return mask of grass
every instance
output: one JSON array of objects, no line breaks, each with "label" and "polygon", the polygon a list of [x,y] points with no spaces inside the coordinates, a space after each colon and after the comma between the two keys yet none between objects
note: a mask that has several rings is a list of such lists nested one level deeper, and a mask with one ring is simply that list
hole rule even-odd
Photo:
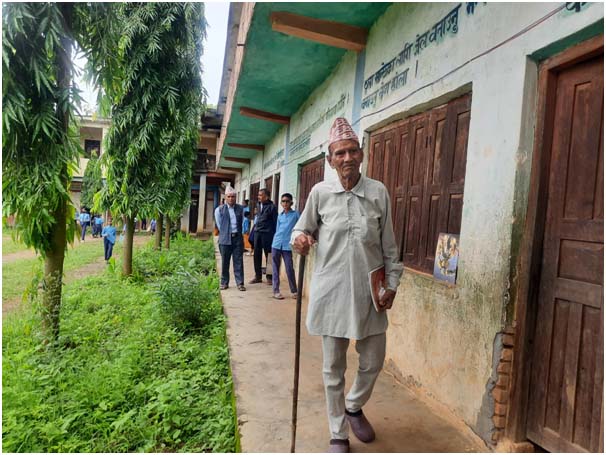
[{"label": "grass", "polygon": [[2,254],[10,254],[22,251],[30,250],[22,243],[14,240],[10,234],[3,233],[2,238]]},{"label": "grass", "polygon": [[[43,264],[39,258],[27,258],[13,261],[3,264],[2,271],[2,301],[11,300],[23,294],[33,280],[43,270]],[[103,256],[103,241],[100,239],[95,239],[91,238],[84,242],[75,241],[74,245],[68,247],[64,264],[64,272],[72,271],[97,260],[102,260]],[[113,257],[117,258],[121,256],[122,252],[123,244],[117,241],[114,247],[113,253]]]},{"label": "grass", "polygon": [[[214,269],[186,270],[180,267],[162,276],[152,273],[143,278],[123,280],[111,266],[104,274],[71,283],[64,290],[59,348],[52,350],[42,348],[36,307],[8,317],[3,323],[3,415],[3,452],[233,452],[237,448],[233,393],[225,331],[225,319],[218,294],[218,278]],[[200,307],[201,325],[184,326],[171,316],[172,307],[166,305],[166,298],[180,300],[195,297],[189,304]],[[209,242],[188,240],[171,245],[186,260],[195,259],[195,255],[209,255]],[[158,268],[161,253],[145,249],[134,254],[144,257],[150,268]],[[184,292],[178,278],[185,273],[189,288]]]}]

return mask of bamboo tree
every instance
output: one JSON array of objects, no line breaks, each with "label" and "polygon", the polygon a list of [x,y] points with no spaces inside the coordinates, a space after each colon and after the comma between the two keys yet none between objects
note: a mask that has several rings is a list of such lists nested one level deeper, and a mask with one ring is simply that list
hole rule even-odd
[{"label": "bamboo tree", "polygon": [[71,84],[72,67],[71,58],[72,43],[71,32],[73,5],[69,3],[5,3],[2,8],[3,34],[2,38],[3,56],[3,122],[2,126],[3,166],[3,214],[16,216],[16,229],[26,245],[35,249],[44,259],[43,329],[46,343],[56,340],[59,330],[63,267],[67,240],[73,241],[75,228],[73,221],[74,209],[70,202],[68,187],[79,151],[73,120],[74,104],[80,101],[77,91]]},{"label": "bamboo tree", "polygon": [[[88,28],[105,29],[106,41],[93,43],[90,53],[91,67],[100,68],[98,79],[112,104],[112,123],[107,136],[105,159],[107,184],[102,191],[102,199],[107,202],[111,201],[112,210],[121,213],[132,219],[140,212],[151,213],[158,209],[170,213],[175,209],[179,198],[175,196],[175,179],[181,171],[181,161],[189,170],[189,185],[191,181],[191,168],[195,147],[190,144],[191,133],[187,134],[187,129],[197,125],[202,105],[201,98],[203,91],[199,71],[205,25],[202,3],[110,3],[120,29],[100,19],[92,21]],[[132,271],[132,231],[127,228],[124,251],[123,275],[130,275]]]},{"label": "bamboo tree", "polygon": [[[81,198],[80,201],[81,205],[86,207],[92,210],[94,203],[94,195],[103,188],[101,162],[97,157],[93,155],[87,164],[84,174],[82,182]],[[95,210],[99,212],[102,210]]]}]

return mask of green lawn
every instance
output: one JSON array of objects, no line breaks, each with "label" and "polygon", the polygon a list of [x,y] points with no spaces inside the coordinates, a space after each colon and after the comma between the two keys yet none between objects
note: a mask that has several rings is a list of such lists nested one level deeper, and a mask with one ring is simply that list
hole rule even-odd
[{"label": "green lawn", "polygon": [[[42,271],[43,267],[41,260],[38,258],[29,258],[27,259],[21,259],[3,264],[2,273],[2,297],[3,301],[10,300],[23,294],[23,293],[30,284],[35,276]],[[91,237],[84,242],[75,241],[74,245],[69,245],[64,265],[64,272],[68,272],[79,268],[90,263],[103,258],[104,253],[102,240]],[[118,262],[122,252],[122,243],[117,241],[113,251],[113,256]]]},{"label": "green lawn", "polygon": [[24,244],[19,241],[15,241],[10,234],[3,232],[2,239],[2,254],[9,254],[18,252],[28,250],[28,249]]},{"label": "green lawn", "polygon": [[31,306],[22,312],[9,315],[3,322],[2,363],[3,434],[2,443],[4,452],[233,452],[238,450],[233,390],[225,330],[225,322],[218,291],[218,277],[214,269],[213,243],[188,240],[175,243],[170,254],[143,248],[135,253],[138,274],[131,280],[120,279],[119,270],[108,269],[102,274],[71,283],[65,287],[62,305],[59,347],[54,350],[41,348],[40,322]]}]

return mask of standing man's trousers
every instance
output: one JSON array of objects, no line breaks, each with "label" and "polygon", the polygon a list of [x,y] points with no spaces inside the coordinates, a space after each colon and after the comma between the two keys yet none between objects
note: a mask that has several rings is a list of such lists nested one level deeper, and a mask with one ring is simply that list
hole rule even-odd
[{"label": "standing man's trousers", "polygon": [[374,335],[355,342],[355,348],[359,355],[359,367],[355,379],[347,397],[344,396],[345,374],[347,363],[347,351],[350,340],[345,338],[339,338],[327,336],[323,336],[323,374],[331,439],[348,439],[348,426],[345,416],[345,409],[351,412],[357,412],[364,406],[370,397],[377,378],[382,369],[385,357],[386,335],[382,334]]},{"label": "standing man's trousers", "polygon": [[254,237],[254,259],[255,279],[262,279],[262,264],[263,252],[267,255],[271,253],[271,246],[273,241],[274,233],[268,232],[259,232],[255,230]]},{"label": "standing man's trousers", "polygon": [[229,285],[230,276],[229,272],[230,266],[230,262],[233,256],[233,263],[234,273],[237,285],[244,285],[243,253],[244,247],[242,235],[240,234],[233,234],[231,238],[231,245],[219,245],[219,249],[221,254],[222,260],[221,283],[223,285]]},{"label": "standing man's trousers", "polygon": [[292,255],[292,251],[277,249],[273,247],[271,251],[272,263],[272,270],[273,274],[272,277],[273,293],[276,294],[280,293],[280,270],[281,258],[285,259],[284,260],[285,267],[291,293],[293,294],[297,293],[297,289],[293,264]]}]

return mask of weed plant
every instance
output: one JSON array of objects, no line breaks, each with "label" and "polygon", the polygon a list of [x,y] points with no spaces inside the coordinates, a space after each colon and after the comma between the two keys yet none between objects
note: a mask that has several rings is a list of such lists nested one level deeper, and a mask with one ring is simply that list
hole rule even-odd
[{"label": "weed plant", "polygon": [[151,244],[139,250],[138,254],[133,259],[133,273],[134,279],[141,281],[147,281],[174,274],[179,270],[188,270],[206,275],[215,272],[214,244],[209,241],[202,242],[194,241],[187,236],[177,236],[171,243],[171,249],[158,251]]},{"label": "weed plant", "polygon": [[[218,294],[218,277],[212,270],[205,274],[180,271],[155,281],[124,280],[110,268],[104,275],[90,277],[67,286],[64,294],[60,339],[55,350],[42,347],[36,308],[11,315],[3,321],[3,452],[232,452],[236,450],[235,422],[232,387],[225,331],[225,320]],[[181,313],[165,309],[166,298],[195,299],[197,325],[181,322],[175,315]],[[183,244],[171,246],[185,262],[194,250],[214,255],[212,247],[193,240],[184,240]]]}]

